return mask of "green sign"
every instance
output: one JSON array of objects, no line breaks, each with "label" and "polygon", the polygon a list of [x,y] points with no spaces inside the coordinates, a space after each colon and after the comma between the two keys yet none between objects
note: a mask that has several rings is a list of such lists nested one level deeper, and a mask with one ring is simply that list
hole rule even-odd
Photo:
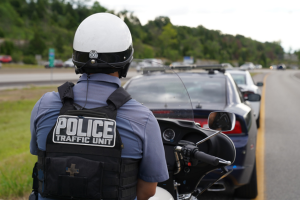
[{"label": "green sign", "polygon": [[49,51],[49,67],[54,67],[55,54],[55,50],[52,48],[50,48]]}]

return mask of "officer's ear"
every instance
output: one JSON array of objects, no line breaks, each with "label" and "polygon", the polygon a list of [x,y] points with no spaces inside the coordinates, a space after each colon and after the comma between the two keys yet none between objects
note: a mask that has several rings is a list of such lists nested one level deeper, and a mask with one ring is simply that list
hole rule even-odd
[{"label": "officer's ear", "polygon": [[131,63],[126,64],[123,68],[123,69],[120,70],[119,73],[119,78],[125,77],[124,78],[126,77]]}]

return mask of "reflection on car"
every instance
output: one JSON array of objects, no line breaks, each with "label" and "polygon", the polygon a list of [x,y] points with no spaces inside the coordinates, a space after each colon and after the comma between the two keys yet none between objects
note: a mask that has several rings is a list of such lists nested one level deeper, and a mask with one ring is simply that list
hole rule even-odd
[{"label": "reflection on car", "polygon": [[[205,72],[201,73],[183,73],[178,73],[190,96],[194,114],[194,121],[199,123],[203,128],[208,127],[207,120],[209,113],[213,111],[222,111],[231,112],[236,115],[236,124],[233,130],[225,133],[232,139],[236,147],[236,161],[228,168],[233,170],[230,176],[210,188],[211,191],[218,191],[235,192],[235,196],[241,198],[255,198],[257,192],[255,154],[257,129],[252,109],[245,101],[240,91],[229,73],[209,73]],[[135,99],[149,108],[157,116],[161,115],[162,118],[172,114],[168,109],[176,110],[191,109],[191,105],[186,105],[187,100],[186,95],[180,88],[174,77],[167,73],[151,73],[153,74],[140,75],[129,80],[124,87],[131,95]],[[202,184],[208,183],[210,179],[214,179],[220,175],[221,171],[217,171],[207,175]],[[203,184],[198,187],[204,187]]]}]

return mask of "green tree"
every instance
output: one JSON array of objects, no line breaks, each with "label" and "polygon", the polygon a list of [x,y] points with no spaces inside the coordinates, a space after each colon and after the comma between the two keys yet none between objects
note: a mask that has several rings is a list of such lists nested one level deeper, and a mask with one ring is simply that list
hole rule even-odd
[{"label": "green tree", "polygon": [[42,37],[42,35],[40,31],[36,30],[34,34],[34,38],[31,39],[29,43],[28,50],[28,52],[30,55],[41,54],[45,51],[47,47],[45,42],[44,41]]},{"label": "green tree", "polygon": [[0,49],[0,54],[2,54],[11,55],[13,52],[15,48],[14,44],[10,41],[8,40],[6,40],[1,44]]},{"label": "green tree", "polygon": [[161,51],[162,55],[167,57],[169,58],[176,59],[178,53],[175,52],[179,51],[176,49],[178,43],[177,36],[177,31],[174,29],[172,24],[170,23],[167,24],[167,25],[163,27],[163,32],[159,35],[158,39],[160,43]]}]

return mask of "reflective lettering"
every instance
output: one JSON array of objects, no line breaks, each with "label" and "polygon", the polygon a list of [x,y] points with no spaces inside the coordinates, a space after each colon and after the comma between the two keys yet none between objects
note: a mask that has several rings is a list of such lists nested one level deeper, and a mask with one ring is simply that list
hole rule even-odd
[{"label": "reflective lettering", "polygon": [[87,133],[82,132],[82,129],[83,119],[79,119],[78,126],[78,131],[77,136],[87,136]]},{"label": "reflective lettering", "polygon": [[67,124],[67,129],[66,134],[69,135],[76,135],[77,129],[77,119],[73,118],[69,118]]},{"label": "reflective lettering", "polygon": [[65,128],[66,128],[66,123],[67,119],[65,118],[59,118],[59,119],[56,129],[56,134],[59,135],[60,133],[60,129]]},{"label": "reflective lettering", "polygon": [[89,143],[89,139],[91,138],[88,137],[83,138],[85,139],[85,143]]},{"label": "reflective lettering", "polygon": [[113,135],[108,135],[108,132],[112,132],[112,128],[108,126],[113,125],[114,125],[114,123],[110,121],[105,121],[104,123],[103,138],[113,138]]},{"label": "reflective lettering", "polygon": [[61,141],[65,141],[66,137],[67,136],[61,136]]},{"label": "reflective lettering", "polygon": [[67,136],[66,141],[71,141],[71,137],[69,136]]},{"label": "reflective lettering", "polygon": [[87,135],[85,136],[90,137],[91,137],[92,125],[93,120],[92,122],[92,120],[88,120],[88,122]]},{"label": "reflective lettering", "polygon": [[106,144],[109,144],[110,146],[112,139],[107,139],[105,140],[109,142]]},{"label": "reflective lettering", "polygon": [[100,139],[99,137],[98,144],[105,144],[105,139]]},{"label": "reflective lettering", "polygon": [[58,135],[56,136],[58,141],[60,140],[58,139],[62,136]]},{"label": "reflective lettering", "polygon": [[103,126],[103,121],[101,120],[96,120],[93,122],[93,126],[92,135],[94,137],[102,137],[102,132],[98,132],[97,134],[97,126],[100,125],[98,126]]},{"label": "reflective lettering", "polygon": [[98,138],[93,138],[93,143],[96,144],[98,143]]}]

